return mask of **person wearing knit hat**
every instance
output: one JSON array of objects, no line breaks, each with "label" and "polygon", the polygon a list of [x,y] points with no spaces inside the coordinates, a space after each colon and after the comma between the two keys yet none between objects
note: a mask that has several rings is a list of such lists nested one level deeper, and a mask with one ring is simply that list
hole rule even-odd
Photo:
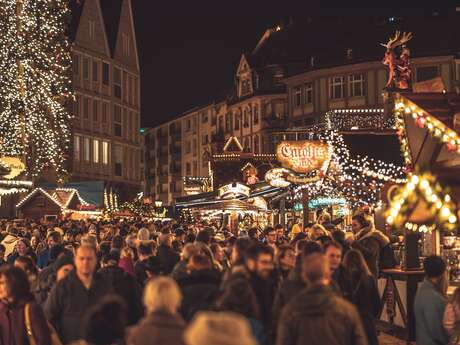
[{"label": "person wearing knit hat", "polygon": [[237,314],[229,312],[199,312],[186,330],[184,336],[185,343],[188,345],[200,345],[204,344],[211,345],[258,345],[252,334],[248,321],[243,317]]},{"label": "person wearing knit hat", "polygon": [[53,266],[56,276],[56,281],[59,281],[66,277],[68,273],[75,269],[74,268],[74,262],[73,255],[66,253],[62,255],[57,258],[53,265]]},{"label": "person wearing knit hat", "polygon": [[292,240],[294,239],[296,235],[302,232],[302,230],[299,224],[296,223],[292,226],[290,234],[290,239]]}]

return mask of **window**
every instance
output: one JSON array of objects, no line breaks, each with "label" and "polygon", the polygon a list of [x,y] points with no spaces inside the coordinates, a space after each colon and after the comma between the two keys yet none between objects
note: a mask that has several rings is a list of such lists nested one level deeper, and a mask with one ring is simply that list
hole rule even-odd
[{"label": "window", "polygon": [[77,118],[81,117],[80,116],[81,104],[81,97],[80,95],[76,95],[76,98],[74,104],[74,110],[73,115]]},{"label": "window", "polygon": [[102,102],[102,123],[107,123],[108,121],[108,112],[109,104],[105,102]]},{"label": "window", "polygon": [[218,125],[219,131],[222,132],[224,131],[224,121],[223,116],[219,116],[218,121],[219,122]]},{"label": "window", "polygon": [[187,162],[186,165],[186,175],[191,175],[191,166],[190,162]]},{"label": "window", "polygon": [[73,72],[75,76],[79,76],[80,74],[80,56],[78,54],[74,54],[73,57]]},{"label": "window", "polygon": [[113,73],[113,84],[114,96],[118,98],[121,98],[122,94],[121,79],[121,70],[115,67]]},{"label": "window", "polygon": [[240,128],[240,124],[241,116],[239,112],[235,114],[235,125],[234,129],[237,130],[241,129]]},{"label": "window", "polygon": [[108,165],[109,163],[109,142],[105,141],[103,141],[102,144],[102,162],[104,165]]},{"label": "window", "polygon": [[254,153],[257,153],[255,154],[259,153],[259,138],[257,134],[254,138]]},{"label": "window", "polygon": [[114,174],[117,176],[122,176],[122,172],[123,154],[123,149],[121,145],[114,145]]},{"label": "window", "polygon": [[364,74],[352,74],[354,75],[349,75],[349,87],[348,85],[349,92],[349,96],[352,97],[357,97],[364,96]]},{"label": "window", "polygon": [[201,122],[203,123],[207,123],[208,121],[208,112],[206,111],[202,113],[201,116]]},{"label": "window", "polygon": [[340,99],[344,97],[344,77],[342,76],[338,76],[330,78],[329,79],[329,95],[330,99]]},{"label": "window", "polygon": [[427,80],[432,79],[438,76],[438,67],[436,66],[428,66],[424,67],[418,67],[416,68],[417,82],[419,82]]},{"label": "window", "polygon": [[250,93],[250,85],[249,80],[246,79],[242,81],[242,89],[241,94],[242,96],[246,95]]},{"label": "window", "polygon": [[105,85],[109,85],[109,64],[105,62],[102,62],[102,83]]},{"label": "window", "polygon": [[204,145],[208,144],[209,140],[208,138],[209,138],[207,134],[205,135],[203,135],[202,138],[202,145]]},{"label": "window", "polygon": [[211,119],[211,125],[214,126],[217,124],[217,116],[216,114],[212,114]]},{"label": "window", "polygon": [[193,141],[193,155],[196,156],[197,154],[197,141],[195,138]]},{"label": "window", "polygon": [[193,175],[196,176],[197,174],[197,168],[198,166],[197,161],[193,161]]},{"label": "window", "polygon": [[92,41],[95,37],[95,22],[91,20],[88,21],[89,32],[89,36]]},{"label": "window", "polygon": [[76,135],[75,137],[74,135],[74,159],[78,161],[80,160],[81,148],[81,137]]},{"label": "window", "polygon": [[294,98],[293,102],[294,107],[300,107],[302,103],[302,91],[301,87],[295,87],[294,89],[293,98]]},{"label": "window", "polygon": [[98,115],[99,101],[97,100],[93,100],[93,121],[96,122],[98,121]]},{"label": "window", "polygon": [[89,119],[89,99],[88,97],[84,97],[83,100],[83,118],[85,119]]},{"label": "window", "polygon": [[243,127],[247,128],[248,126],[249,128],[249,118],[247,109],[246,108],[243,112]]},{"label": "window", "polygon": [[274,107],[275,109],[275,117],[279,119],[285,118],[284,117],[285,111],[285,107],[283,103],[275,103]]},{"label": "window", "polygon": [[83,76],[84,80],[89,80],[89,58],[85,57],[83,57]]},{"label": "window", "polygon": [[250,140],[247,136],[244,140],[244,147],[243,147],[245,152],[250,152],[251,148],[250,150]]},{"label": "window", "polygon": [[192,122],[192,127],[193,133],[196,133],[197,127],[197,118],[195,117],[193,117]]},{"label": "window", "polygon": [[99,163],[99,140],[95,139],[93,141],[93,162],[95,163]]},{"label": "window", "polygon": [[304,85],[303,90],[303,96],[304,104],[311,104],[313,101],[313,88],[312,83],[308,83]]},{"label": "window", "polygon": [[233,117],[231,113],[227,113],[225,116],[226,123],[225,128],[227,132],[229,132],[231,131],[233,127],[232,120]]},{"label": "window", "polygon": [[129,56],[130,48],[130,37],[126,34],[123,33],[122,36],[123,53],[125,56]]},{"label": "window", "polygon": [[84,140],[84,148],[83,146],[84,160],[87,162],[91,161],[90,160],[90,139],[87,137],[85,137]]},{"label": "window", "polygon": [[190,154],[191,152],[191,143],[190,141],[186,141],[185,146],[185,152],[186,154]]},{"label": "window", "polygon": [[254,124],[258,124],[259,122],[259,111],[258,106],[256,103],[253,108],[254,118]]},{"label": "window", "polygon": [[189,117],[186,121],[185,127],[185,131],[187,132],[191,130],[191,121]]},{"label": "window", "polygon": [[114,120],[113,118],[114,124],[114,135],[120,137],[122,136],[122,119],[121,110],[120,106],[116,105],[114,105]]},{"label": "window", "polygon": [[97,61],[93,61],[92,68],[92,78],[93,82],[98,82],[99,78],[98,74],[99,72],[99,62]]}]

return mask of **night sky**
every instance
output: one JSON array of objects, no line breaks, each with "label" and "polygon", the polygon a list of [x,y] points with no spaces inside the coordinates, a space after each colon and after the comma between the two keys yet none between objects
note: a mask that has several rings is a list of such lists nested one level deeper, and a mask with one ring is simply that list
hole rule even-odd
[{"label": "night sky", "polygon": [[234,74],[242,53],[253,49],[266,29],[292,17],[296,20],[302,20],[307,16],[345,16],[350,15],[357,16],[380,15],[412,12],[414,10],[388,8],[384,9],[342,8],[312,8],[310,1],[303,1],[304,5],[289,8],[281,2],[276,6],[249,1],[239,4],[228,1],[216,1],[211,3],[198,1],[169,2],[169,7],[163,3],[160,9],[156,1],[144,0],[133,0],[135,21],[141,70],[142,104],[142,126],[149,127],[163,123],[194,107],[206,104],[224,91],[232,86]]}]

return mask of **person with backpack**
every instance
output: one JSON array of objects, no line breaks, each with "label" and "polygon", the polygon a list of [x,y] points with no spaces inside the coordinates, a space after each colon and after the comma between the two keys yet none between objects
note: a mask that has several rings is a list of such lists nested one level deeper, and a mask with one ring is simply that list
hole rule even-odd
[{"label": "person with backpack", "polygon": [[375,228],[371,219],[361,214],[358,214],[352,217],[352,231],[353,231],[355,240],[351,245],[352,248],[360,251],[363,255],[368,267],[375,279],[378,279],[379,275],[379,266],[382,249],[385,253],[387,246],[391,243],[388,237],[380,231]]}]

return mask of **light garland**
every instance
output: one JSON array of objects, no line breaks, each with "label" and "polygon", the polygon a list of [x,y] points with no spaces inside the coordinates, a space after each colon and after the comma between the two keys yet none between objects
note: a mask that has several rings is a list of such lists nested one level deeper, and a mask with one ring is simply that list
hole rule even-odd
[{"label": "light garland", "polygon": [[59,206],[62,210],[63,206],[60,202],[60,201],[43,189],[39,187],[37,188],[36,188],[23,199],[16,205],[16,208],[18,208],[22,207],[23,204],[32,198],[35,194],[40,193],[52,201],[58,206]]},{"label": "light garland", "polygon": [[74,99],[71,84],[71,61],[70,46],[66,33],[70,17],[70,13],[67,0],[2,0],[0,4],[1,15],[0,20],[0,30],[2,34],[0,40],[1,49],[0,54],[0,102],[0,156],[18,157],[24,158],[28,176],[37,177],[47,168],[54,168],[61,182],[66,173],[64,157],[69,145],[70,132],[69,127],[71,117],[67,109],[68,102]]},{"label": "light garland", "polygon": [[429,211],[433,216],[433,221],[428,224],[422,224],[427,227],[428,231],[431,227],[432,223],[436,223],[441,228],[448,230],[454,229],[458,223],[458,219],[456,215],[456,207],[450,196],[436,181],[436,177],[426,172],[425,174],[419,175],[413,174],[405,185],[395,197],[387,213],[387,222],[392,225],[399,227],[404,224],[406,228],[413,230],[421,230],[420,226],[408,225],[405,224],[409,218],[408,213],[412,212],[414,208],[421,199],[429,206]]}]

